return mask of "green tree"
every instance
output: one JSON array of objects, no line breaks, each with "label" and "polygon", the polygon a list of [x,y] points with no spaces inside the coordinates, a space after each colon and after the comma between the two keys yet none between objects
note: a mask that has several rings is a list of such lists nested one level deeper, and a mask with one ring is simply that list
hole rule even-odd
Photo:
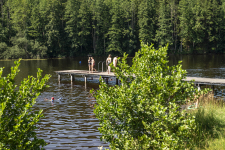
[{"label": "green tree", "polygon": [[3,42],[9,43],[9,37],[8,37],[10,33],[8,25],[7,9],[8,9],[7,5],[7,1],[3,0],[1,0],[1,14],[0,23],[1,21],[0,26],[0,41]]},{"label": "green tree", "polygon": [[92,13],[92,21],[91,19],[92,25],[92,32],[91,30],[92,38],[93,52],[96,54],[102,54],[105,52],[106,42],[106,38],[108,30],[110,26],[111,15],[110,15],[109,11],[110,11],[105,0],[93,0],[92,2],[91,0],[91,5],[90,9]]},{"label": "green tree", "polygon": [[155,34],[156,28],[156,7],[157,5],[155,0],[144,0],[140,3],[139,8],[138,14],[139,34],[139,40],[143,41],[145,43],[153,43],[155,38],[156,32]]},{"label": "green tree", "polygon": [[69,38],[68,38],[67,42],[71,45],[67,55],[69,56],[73,56],[78,52],[79,48],[79,35],[78,37],[79,30],[77,22],[78,22],[79,9],[80,5],[80,1],[78,0],[68,0],[66,4],[65,11],[65,15],[66,25],[65,30]]},{"label": "green tree", "polygon": [[224,0],[222,1],[221,2],[219,6],[220,10],[220,17],[218,19],[222,20],[221,21],[219,25],[219,29],[217,35],[218,35],[218,39],[217,48],[220,52],[223,52],[225,48],[224,41],[225,43],[225,37],[224,39],[225,35],[225,2]]},{"label": "green tree", "polygon": [[5,58],[7,53],[8,53],[8,48],[6,43],[4,42],[0,42],[0,49],[1,57],[0,58],[3,59]]},{"label": "green tree", "polygon": [[125,1],[121,2],[121,6],[122,10],[121,18],[123,18],[122,29],[123,29],[122,32],[122,52],[125,52],[129,54],[134,54],[135,51],[138,47],[139,49],[138,30],[138,17],[137,19],[138,12],[139,0],[133,0],[129,1]]},{"label": "green tree", "polygon": [[36,128],[36,124],[39,120],[39,118],[43,116],[42,113],[42,109],[38,112],[33,112],[32,107],[35,103],[37,98],[42,90],[47,87],[46,83],[50,77],[50,75],[46,75],[42,78],[41,74],[42,70],[38,69],[37,78],[30,76],[22,81],[20,86],[15,85],[15,78],[19,71],[19,65],[20,65],[19,61],[15,61],[15,66],[11,68],[11,73],[6,76],[7,77],[2,77],[3,69],[4,68],[0,68],[0,89],[1,87],[0,96],[0,149],[16,149],[20,150],[27,149],[39,149],[47,144],[42,139],[38,139],[34,131]]},{"label": "green tree", "polygon": [[31,9],[32,3],[32,1],[26,0],[14,0],[16,1],[12,1],[11,6],[11,8],[10,8],[12,12],[11,14],[11,18],[12,20],[13,26],[16,30],[18,32],[26,32],[28,28],[29,18],[30,18],[32,7]]},{"label": "green tree", "polygon": [[121,6],[121,2],[118,0],[114,0],[111,2],[110,15],[112,16],[111,21],[111,26],[108,31],[109,43],[107,48],[107,52],[116,51],[121,53],[123,52],[122,47],[122,41],[123,33],[122,35],[123,29],[123,21],[124,21],[122,17],[123,17],[123,10]]},{"label": "green tree", "polygon": [[177,44],[178,38],[177,39],[178,33],[178,19],[177,6],[178,0],[159,0],[158,19],[158,29],[156,32],[156,41],[159,42],[160,45],[164,45],[168,43],[169,43],[170,47],[169,48],[175,52],[177,48]]},{"label": "green tree", "polygon": [[79,21],[77,22],[79,30],[78,35],[79,39],[80,51],[82,53],[88,53],[92,46],[92,44],[89,45],[89,43],[92,43],[92,39],[90,35],[91,33],[91,17],[90,6],[91,4],[89,0],[82,0],[82,2],[79,9],[79,16],[78,14]]},{"label": "green tree", "polygon": [[194,6],[192,3],[192,12],[194,15],[194,25],[193,22],[191,28],[193,31],[191,32],[195,34],[192,37],[192,41],[191,43],[194,50],[202,50],[206,52],[211,50],[212,49],[216,50],[214,49],[218,48],[217,44],[219,39],[218,40],[219,36],[218,32],[221,28],[220,25],[222,25],[221,18],[220,19],[221,8],[219,2],[216,0],[209,1],[205,0],[199,1],[201,0],[196,0],[198,1],[194,1]]},{"label": "green tree", "polygon": [[63,55],[66,53],[65,46],[64,29],[65,25],[64,18],[65,4],[65,0],[50,0],[48,1],[47,2],[47,8],[49,12],[48,17],[47,15],[48,22],[45,27],[46,31],[47,42],[48,46],[48,55],[52,57],[60,57],[58,56]]},{"label": "green tree", "polygon": [[186,113],[180,110],[181,106],[188,101],[193,101],[199,93],[191,81],[191,83],[182,80],[186,78],[186,71],[182,69],[181,62],[175,66],[169,67],[167,59],[167,47],[158,48],[158,50],[154,49],[153,45],[150,46],[142,44],[142,48],[133,59],[133,65],[130,67],[126,62],[127,55],[125,55],[121,62],[119,59],[118,67],[114,68],[111,64],[112,69],[115,69],[115,76],[121,81],[121,85],[109,86],[101,79],[99,89],[94,93],[97,103],[94,112],[100,121],[100,126],[99,130],[102,135],[101,138],[104,141],[109,142],[112,149],[182,149],[190,147],[193,139],[192,135],[195,130],[195,120]]},{"label": "green tree", "polygon": [[[98,13],[97,12],[98,18],[98,22],[97,22],[99,29],[99,33],[97,33],[101,36],[98,38],[102,39],[98,44],[98,53],[101,54],[105,54],[108,41],[109,41],[108,37],[108,33],[109,29],[111,26],[111,13],[110,15],[111,2],[106,0],[96,0],[97,9]],[[102,52],[101,50],[102,48]]]},{"label": "green tree", "polygon": [[171,45],[173,43],[172,38],[172,26],[170,14],[170,7],[168,1],[169,0],[159,0],[158,18],[158,30],[156,32],[156,40],[160,45],[164,45],[168,43]]},{"label": "green tree", "polygon": [[[193,29],[192,29],[195,24],[195,17],[192,10],[195,5],[194,2],[194,0],[181,0],[179,3],[179,11],[180,15],[179,17],[180,25],[179,23],[180,30],[179,34],[181,39],[181,46],[184,46],[185,49],[188,50],[189,50],[189,46],[190,48],[193,42],[193,48],[194,46],[194,38],[195,34]],[[182,52],[182,47],[180,48],[180,52]]]}]

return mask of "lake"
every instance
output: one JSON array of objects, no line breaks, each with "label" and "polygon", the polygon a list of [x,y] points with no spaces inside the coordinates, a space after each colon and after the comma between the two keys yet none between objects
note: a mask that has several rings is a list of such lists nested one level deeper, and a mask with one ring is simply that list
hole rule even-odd
[{"label": "lake", "polygon": [[[43,138],[48,144],[44,149],[91,149],[96,150],[99,146],[103,146],[104,148],[108,148],[108,143],[100,142],[100,134],[98,130],[99,124],[93,112],[95,100],[90,94],[89,92],[92,88],[97,89],[98,87],[98,79],[96,78],[87,80],[87,86],[85,87],[83,77],[76,78],[74,82],[71,84],[69,75],[62,76],[60,84],[58,81],[58,76],[53,71],[74,69],[79,70],[88,70],[87,57],[82,58],[66,59],[58,59],[36,60],[21,60],[20,70],[21,70],[16,79],[16,83],[19,84],[21,80],[29,75],[32,75],[36,77],[37,68],[41,68],[43,71],[43,75],[48,74],[52,75],[48,83],[50,86],[37,98],[37,102],[34,106],[35,110],[43,109],[43,112],[46,118],[42,118],[37,126],[38,127],[37,134],[39,138]],[[178,63],[178,61],[182,60],[183,69],[187,70],[188,76],[218,78],[224,78],[225,70],[225,55],[223,54],[213,55],[187,55],[169,56],[169,65],[174,65]],[[10,67],[13,66],[13,61],[2,60],[0,63],[0,67],[5,67],[3,76],[4,75],[10,72]],[[224,98],[223,87],[216,86],[215,96]],[[94,57],[96,62],[96,69],[98,69],[98,62],[106,60],[106,57]],[[63,100],[52,103],[49,101],[45,101],[46,98],[50,99],[52,96],[56,99],[62,98]],[[132,58],[128,58],[128,63],[132,64]],[[115,84],[114,78],[109,84]],[[99,63],[99,71],[101,68],[102,63]],[[78,64],[80,60],[82,64]],[[105,65],[104,70],[105,72]]]}]

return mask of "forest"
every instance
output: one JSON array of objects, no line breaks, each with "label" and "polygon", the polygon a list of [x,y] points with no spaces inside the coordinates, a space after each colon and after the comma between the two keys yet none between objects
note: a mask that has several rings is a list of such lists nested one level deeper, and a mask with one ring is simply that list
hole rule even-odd
[{"label": "forest", "polygon": [[125,52],[133,57],[140,47],[141,41],[149,44],[153,43],[155,47],[160,47],[169,44],[168,54],[178,53],[182,54],[215,53],[225,53],[225,0],[122,0],[29,0],[0,0],[0,59],[4,59],[25,58],[29,59],[42,58],[65,58],[81,56],[86,56],[90,54],[98,56],[101,55],[114,54],[121,55]]}]

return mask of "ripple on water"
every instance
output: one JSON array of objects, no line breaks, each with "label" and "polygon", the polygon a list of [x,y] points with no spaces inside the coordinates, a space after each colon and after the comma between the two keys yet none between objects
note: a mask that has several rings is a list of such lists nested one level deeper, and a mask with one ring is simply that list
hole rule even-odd
[{"label": "ripple on water", "polygon": [[[100,141],[100,134],[98,130],[99,125],[99,121],[95,117],[93,111],[93,105],[96,101],[88,97],[90,88],[85,91],[81,85],[76,85],[64,84],[54,84],[44,92],[38,97],[37,102],[34,109],[43,109],[45,117],[41,119],[37,126],[38,127],[37,132],[38,137],[43,138],[48,144],[44,149],[91,149],[96,150],[98,146],[103,146],[104,148],[108,148],[108,144]],[[56,99],[54,103],[44,100],[46,98],[50,99],[53,95]],[[56,100],[61,97],[62,99],[60,102]]]}]

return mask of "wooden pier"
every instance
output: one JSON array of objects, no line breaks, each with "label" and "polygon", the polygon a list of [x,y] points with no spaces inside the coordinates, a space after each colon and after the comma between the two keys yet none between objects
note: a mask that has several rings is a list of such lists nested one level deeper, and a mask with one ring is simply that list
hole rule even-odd
[{"label": "wooden pier", "polygon": [[[60,83],[61,77],[61,75],[70,75],[71,81],[72,83],[75,79],[75,76],[80,76],[84,77],[85,83],[86,86],[87,78],[88,77],[100,77],[100,76],[107,81],[105,82],[108,83],[108,79],[112,77],[116,77],[113,72],[112,71],[109,75],[108,72],[101,72],[95,71],[91,72],[90,70],[90,72],[87,70],[64,70],[62,71],[55,71],[56,74],[58,74],[58,80]],[[116,84],[118,84],[118,79],[116,78]]]},{"label": "wooden pier", "polygon": [[195,84],[208,85],[216,85],[225,86],[225,79],[213,78],[208,78],[194,77],[188,77],[184,80],[187,81],[195,80]]},{"label": "wooden pier", "polygon": [[[84,77],[85,83],[86,86],[87,78],[88,77],[100,77],[100,76],[104,79],[106,79],[106,83],[108,83],[108,79],[112,77],[116,77],[112,71],[109,75],[107,72],[102,72],[94,71],[93,73],[86,70],[64,70],[62,71],[55,71],[56,74],[58,74],[58,80],[60,83],[61,77],[61,75],[70,75],[71,81],[72,83],[75,79],[75,76],[80,76]],[[195,84],[200,87],[202,85],[209,85],[213,86],[216,85],[225,86],[225,79],[210,78],[192,77],[187,77],[187,78],[183,80],[188,81],[195,80]],[[116,84],[118,84],[118,79],[116,79]]]}]

